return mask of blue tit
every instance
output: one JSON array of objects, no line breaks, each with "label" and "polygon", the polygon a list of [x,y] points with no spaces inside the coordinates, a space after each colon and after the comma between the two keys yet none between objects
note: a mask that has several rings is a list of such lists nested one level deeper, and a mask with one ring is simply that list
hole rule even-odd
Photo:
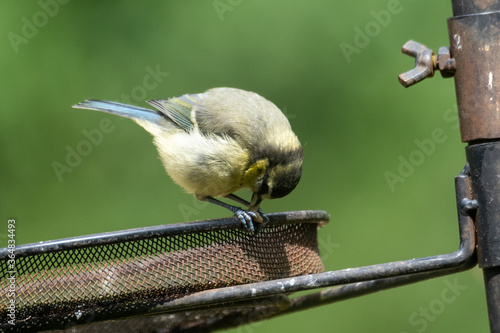
[{"label": "blue tit", "polygon": [[[233,88],[215,88],[199,94],[189,94],[164,100],[152,100],[148,102],[155,110],[113,102],[96,100],[87,100],[72,107],[101,111],[132,119],[152,135],[161,159],[167,172],[175,182],[202,201],[206,201],[231,210],[249,232],[259,228],[268,221],[260,207],[262,199],[271,199],[284,197],[296,187],[301,177],[302,171],[303,153],[301,145],[284,114],[271,102],[255,93]],[[234,192],[245,187],[250,189],[253,193],[250,203],[234,194]],[[248,207],[244,209],[224,203],[213,197],[225,197]],[[254,222],[259,224],[254,227]]]}]

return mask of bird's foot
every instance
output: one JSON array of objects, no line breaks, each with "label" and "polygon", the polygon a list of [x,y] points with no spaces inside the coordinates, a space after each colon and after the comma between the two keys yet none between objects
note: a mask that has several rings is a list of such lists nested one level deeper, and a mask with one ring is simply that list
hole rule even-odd
[{"label": "bird's foot", "polygon": [[255,230],[253,222],[253,219],[257,221],[259,217],[258,214],[252,211],[249,211],[239,208],[235,210],[235,216],[239,219],[243,226],[248,232],[252,232],[252,234]]},{"label": "bird's foot", "polygon": [[252,232],[255,235],[259,233],[260,231],[269,221],[268,217],[264,215],[263,210],[259,209],[255,212],[251,210],[245,210],[238,208],[234,212],[236,217],[240,220],[243,226],[248,232]]},{"label": "bird's foot", "polygon": [[[214,198],[209,196],[203,197],[198,197],[199,200],[210,202],[214,204],[225,208],[233,212],[238,219],[242,224],[245,230],[252,233],[257,234],[269,221],[268,217],[264,215],[263,211],[259,208],[255,207],[251,207],[249,210],[245,210],[239,207],[229,205]],[[235,201],[249,205],[249,203],[242,199],[234,195],[227,196]]]}]

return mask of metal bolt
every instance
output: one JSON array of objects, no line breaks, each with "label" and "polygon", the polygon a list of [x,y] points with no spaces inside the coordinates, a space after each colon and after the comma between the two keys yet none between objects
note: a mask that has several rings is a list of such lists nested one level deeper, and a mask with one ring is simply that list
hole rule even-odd
[{"label": "metal bolt", "polygon": [[479,205],[477,200],[473,199],[464,198],[460,203],[460,213],[465,216],[469,216],[477,209]]},{"label": "metal bolt", "polygon": [[451,58],[450,49],[449,47],[440,47],[438,52],[437,61],[438,67],[440,71],[443,78],[446,78],[453,77],[455,72],[456,66],[456,64],[455,59]]},{"label": "metal bolt", "polygon": [[413,69],[404,73],[399,75],[399,81],[404,87],[408,87],[423,80],[425,78],[434,76],[434,70],[439,69],[443,78],[448,78],[454,75],[456,66],[455,61],[451,56],[449,47],[443,47],[439,48],[438,55],[434,55],[433,51],[424,45],[411,40],[403,45],[402,52],[405,54],[415,58],[415,65]]},{"label": "metal bolt", "polygon": [[419,82],[428,77],[432,77],[434,74],[434,64],[436,60],[433,61],[433,51],[429,49],[424,45],[411,40],[403,45],[402,50],[403,53],[410,56],[415,58],[415,67],[411,70],[399,75],[399,81],[404,87],[408,87],[414,84]]}]

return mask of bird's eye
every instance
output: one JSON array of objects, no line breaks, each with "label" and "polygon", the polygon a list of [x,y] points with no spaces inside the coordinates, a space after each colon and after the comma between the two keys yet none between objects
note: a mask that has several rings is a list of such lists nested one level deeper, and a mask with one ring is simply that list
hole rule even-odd
[{"label": "bird's eye", "polygon": [[260,195],[269,194],[269,187],[268,180],[268,176],[266,173],[263,178],[258,181],[259,188],[258,192]]}]

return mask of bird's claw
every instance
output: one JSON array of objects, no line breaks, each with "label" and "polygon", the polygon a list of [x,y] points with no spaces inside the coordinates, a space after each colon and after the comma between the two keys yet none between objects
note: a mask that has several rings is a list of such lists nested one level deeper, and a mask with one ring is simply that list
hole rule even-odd
[{"label": "bird's claw", "polygon": [[[262,229],[262,227],[266,225],[269,221],[268,217],[264,215],[263,211],[259,208],[256,212],[249,210],[238,209],[235,213],[235,215],[241,222],[244,228],[249,232],[256,234]],[[254,220],[257,224],[256,229],[254,225],[255,225]]]},{"label": "bird's claw", "polygon": [[267,224],[269,221],[269,219],[260,208],[257,211],[260,216],[262,221],[261,223],[263,223]]},{"label": "bird's claw", "polygon": [[258,211],[262,219],[262,222],[258,224],[255,228],[254,236],[255,235],[257,235],[263,228],[265,226],[269,223],[269,218],[259,209]]}]

